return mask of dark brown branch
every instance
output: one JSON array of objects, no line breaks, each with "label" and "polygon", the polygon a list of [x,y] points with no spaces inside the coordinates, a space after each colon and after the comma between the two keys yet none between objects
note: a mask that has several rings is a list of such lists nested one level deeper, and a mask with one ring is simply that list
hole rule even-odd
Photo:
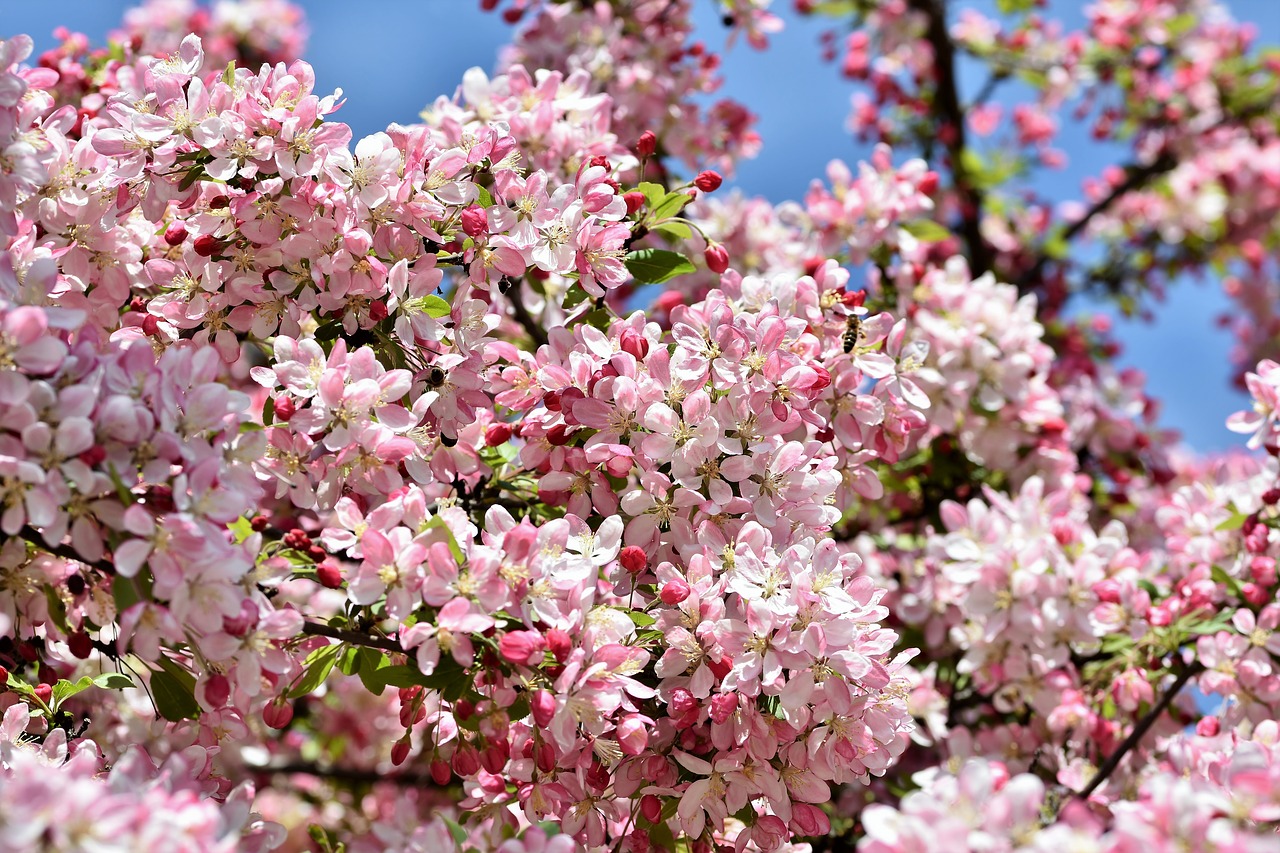
[{"label": "dark brown branch", "polygon": [[[1148,165],[1132,165],[1125,167],[1126,178],[1105,196],[1097,201],[1078,219],[1073,222],[1062,232],[1060,239],[1064,242],[1072,240],[1085,230],[1092,221],[1107,211],[1120,199],[1130,193],[1143,188],[1155,177],[1171,170],[1177,165],[1176,159],[1166,153]],[[1049,255],[1042,251],[1033,266],[1021,275],[1017,283],[1019,291],[1025,291],[1036,282],[1051,259]]]},{"label": "dark brown branch", "polygon": [[308,635],[321,636],[342,641],[346,643],[398,653],[406,653],[405,649],[401,646],[398,640],[388,637],[335,628],[326,624],[307,620],[303,626],[303,633]]},{"label": "dark brown branch", "polygon": [[109,575],[116,575],[116,570],[113,564],[106,560],[93,561],[81,556],[72,545],[64,544],[50,545],[46,543],[41,532],[29,526],[22,527],[17,536],[33,546],[48,553],[61,558],[74,561],[97,569]]},{"label": "dark brown branch", "polygon": [[520,293],[513,287],[514,292],[507,296],[512,305],[514,317],[534,342],[535,347],[547,344],[548,340],[547,330],[530,315],[520,298]]},{"label": "dark brown branch", "polygon": [[278,775],[304,774],[324,779],[361,784],[369,784],[385,782],[408,786],[440,787],[428,773],[401,771],[383,774],[375,770],[357,768],[325,767],[309,763],[295,762],[289,763],[262,765],[249,764],[246,768],[255,773]]},{"label": "dark brown branch", "polygon": [[993,262],[992,250],[981,235],[984,200],[981,191],[972,184],[963,156],[966,149],[965,115],[959,99],[956,71],[955,47],[948,30],[946,0],[910,0],[910,6],[927,17],[926,37],[932,46],[936,87],[932,105],[934,116],[941,126],[947,128],[945,142],[953,175],[954,186],[961,208],[961,233],[967,245],[971,272],[976,277],[990,270]]},{"label": "dark brown branch", "polygon": [[1154,723],[1167,709],[1173,700],[1190,679],[1205,668],[1197,662],[1183,670],[1147,714],[1137,722],[1129,735],[1102,765],[1084,789],[1074,795],[1077,799],[1086,800],[1105,781],[1118,766],[1122,760],[1141,740]]}]

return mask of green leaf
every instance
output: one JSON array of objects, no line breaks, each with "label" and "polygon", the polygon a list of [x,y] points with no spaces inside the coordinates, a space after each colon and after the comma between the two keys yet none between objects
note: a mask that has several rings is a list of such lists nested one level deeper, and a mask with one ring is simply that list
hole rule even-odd
[{"label": "green leaf", "polygon": [[651,220],[659,223],[679,214],[685,206],[692,202],[692,198],[684,191],[676,191],[667,194],[656,206],[652,206],[651,213]]},{"label": "green leaf", "polygon": [[633,610],[628,613],[635,626],[642,628],[654,624],[655,618],[646,612],[637,610]]},{"label": "green leaf", "polygon": [[456,844],[460,846],[466,842],[467,836],[466,830],[458,823],[445,815],[441,814],[439,816],[448,828]]},{"label": "green leaf", "polygon": [[1218,531],[1228,531],[1241,529],[1248,517],[1248,515],[1237,510],[1215,528]]},{"label": "green leaf", "polygon": [[104,689],[118,690],[130,688],[135,686],[132,678],[124,673],[111,672],[102,674],[93,678],[94,685]]},{"label": "green leaf", "polygon": [[370,648],[361,648],[357,656],[359,661],[357,674],[365,688],[376,695],[380,695],[384,692],[387,685],[378,675],[379,670],[386,669],[391,666],[390,660],[386,654]]},{"label": "green leaf", "polygon": [[151,673],[150,682],[151,690],[158,711],[164,719],[176,722],[186,719],[196,719],[201,712],[194,695],[195,682],[193,677],[167,658],[160,661],[162,669]]},{"label": "green leaf", "polygon": [[93,679],[88,676],[84,676],[73,683],[65,679],[60,680],[53,686],[50,706],[56,708],[67,699],[87,689],[93,685]]},{"label": "green leaf", "polygon": [[271,426],[274,422],[274,399],[269,393],[265,399],[262,418],[264,426]]},{"label": "green leaf", "polygon": [[495,202],[490,192],[484,186],[478,186],[478,197],[477,204],[482,207],[487,208],[495,206]]},{"label": "green leaf", "polygon": [[292,699],[311,694],[322,685],[334,667],[343,650],[342,644],[331,644],[312,651],[306,661],[304,674],[297,684],[288,693],[288,698]]},{"label": "green leaf", "polygon": [[339,671],[348,676],[356,675],[359,667],[358,647],[351,646],[345,648],[337,663]]},{"label": "green leaf", "polygon": [[665,197],[667,193],[666,189],[662,185],[650,182],[641,182],[637,188],[644,196],[648,205],[652,211]]},{"label": "green leaf", "polygon": [[464,562],[465,556],[459,546],[452,532],[442,518],[435,516],[426,525],[426,530],[438,530],[443,534],[443,538],[456,562],[460,565]]},{"label": "green leaf", "polygon": [[421,298],[421,304],[422,310],[432,317],[437,319],[451,315],[451,305],[447,301],[440,297],[433,294]]},{"label": "green leaf", "polygon": [[628,253],[625,262],[627,268],[638,281],[644,283],[660,284],[678,275],[696,272],[696,268],[688,258],[676,252],[665,250],[647,248]]},{"label": "green leaf", "polygon": [[335,319],[327,321],[319,326],[314,333],[315,340],[322,342],[335,340],[343,331],[341,320]]},{"label": "green leaf", "polygon": [[906,223],[900,226],[905,230],[923,242],[940,242],[949,238],[952,234],[947,228],[932,220],[922,219]]},{"label": "green leaf", "polygon": [[649,230],[653,233],[658,234],[674,242],[678,242],[692,238],[692,229],[686,223],[675,221],[668,221],[657,225]]},{"label": "green leaf", "polygon": [[241,517],[228,525],[228,529],[232,532],[235,544],[240,544],[246,541],[254,532],[251,523],[248,519]]}]

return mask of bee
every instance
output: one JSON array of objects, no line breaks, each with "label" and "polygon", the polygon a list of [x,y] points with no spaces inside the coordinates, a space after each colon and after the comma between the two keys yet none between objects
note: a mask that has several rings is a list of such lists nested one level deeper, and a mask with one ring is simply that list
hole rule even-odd
[{"label": "bee", "polygon": [[432,366],[427,373],[426,380],[429,387],[434,388],[438,388],[445,384],[446,378],[445,370],[437,366]]},{"label": "bee", "polygon": [[859,316],[851,314],[847,317],[846,327],[842,337],[843,345],[843,352],[850,353],[856,346],[860,337],[862,328],[862,322]]}]

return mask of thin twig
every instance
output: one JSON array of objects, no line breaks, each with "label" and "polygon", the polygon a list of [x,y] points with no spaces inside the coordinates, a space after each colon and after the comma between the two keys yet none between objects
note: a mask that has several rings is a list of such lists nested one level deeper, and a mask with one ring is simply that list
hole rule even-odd
[{"label": "thin twig", "polygon": [[1147,714],[1137,722],[1129,735],[1103,764],[1085,787],[1073,796],[1084,801],[1103,783],[1118,766],[1124,757],[1136,746],[1158,718],[1162,715],[1177,695],[1190,679],[1205,668],[1197,661],[1183,670]]}]

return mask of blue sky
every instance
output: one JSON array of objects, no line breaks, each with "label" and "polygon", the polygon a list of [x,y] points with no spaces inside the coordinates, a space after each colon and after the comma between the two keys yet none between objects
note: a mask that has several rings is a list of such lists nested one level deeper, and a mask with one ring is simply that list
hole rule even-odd
[{"label": "blue sky", "polygon": [[[321,92],[341,87],[348,101],[336,118],[351,124],[357,138],[394,122],[411,123],[428,100],[453,92],[467,67],[491,69],[511,30],[497,16],[480,12],[476,0],[367,0],[363,3],[302,0],[313,31],[306,58],[314,64]],[[759,157],[742,165],[732,184],[775,201],[799,197],[833,157],[855,162],[867,152],[843,129],[853,88],[820,58],[817,41],[822,23],[793,17],[789,0],[775,0],[775,8],[787,19],[787,28],[764,55],[739,42],[725,57],[723,95],[740,100],[757,113],[765,148]],[[1153,324],[1121,321],[1122,363],[1146,371],[1152,393],[1163,402],[1162,424],[1180,429],[1189,445],[1201,450],[1224,449],[1242,443],[1221,425],[1228,415],[1245,404],[1244,398],[1230,388],[1227,355],[1232,338],[1215,327],[1212,319],[1231,306],[1213,280],[1175,287]],[[52,45],[51,29],[62,24],[83,32],[99,43],[132,3],[121,0],[68,0],[39,4],[7,0],[0,37],[26,31],[36,39],[37,52]],[[1060,144],[1070,161],[1063,173],[1044,172],[1041,190],[1055,199],[1076,197],[1080,178],[1099,166],[1095,146],[1086,143],[1084,130],[1065,126]],[[1237,18],[1257,23],[1262,44],[1280,45],[1280,0],[1232,0],[1228,4]],[[724,32],[713,0],[696,0],[695,7],[700,36],[711,46],[722,46]],[[1056,2],[1070,24],[1078,23],[1084,2]],[[977,87],[981,81],[968,79],[962,68],[962,86]]]}]

